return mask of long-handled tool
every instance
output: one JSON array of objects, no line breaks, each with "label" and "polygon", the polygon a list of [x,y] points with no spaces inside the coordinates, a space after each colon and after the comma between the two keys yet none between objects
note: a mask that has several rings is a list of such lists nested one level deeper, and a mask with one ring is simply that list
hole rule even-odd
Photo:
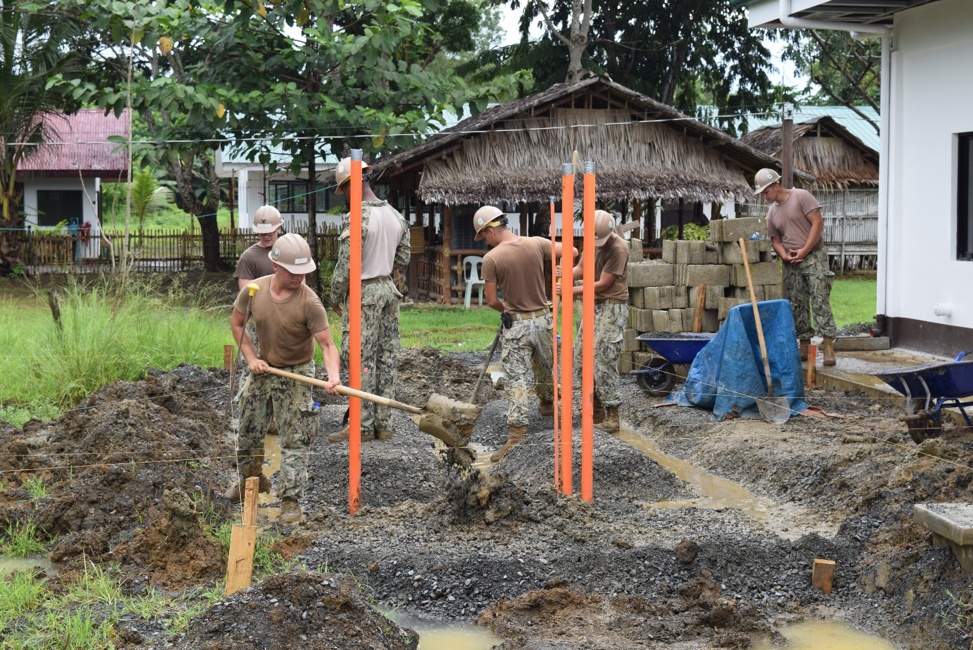
[{"label": "long-handled tool", "polygon": [[[425,407],[421,408],[338,384],[334,389],[340,394],[361,399],[407,412],[419,416],[419,429],[439,439],[451,447],[465,447],[472,436],[475,424],[483,407],[450,399],[444,396],[433,393],[429,398]],[[327,383],[315,378],[270,367],[268,373],[324,388]]]},{"label": "long-handled tool", "polygon": [[762,398],[755,397],[760,414],[768,421],[775,424],[785,423],[789,418],[792,411],[787,396],[774,396],[769,360],[758,307],[753,286],[748,260],[745,241],[742,237],[739,241],[746,273],[749,290],[759,343],[767,386],[767,396]]},{"label": "long-handled tool", "polygon": [[498,328],[496,335],[490,349],[482,370],[474,386],[470,400],[471,403],[475,403],[478,390],[481,382],[486,373],[502,335],[503,324],[501,324]]}]

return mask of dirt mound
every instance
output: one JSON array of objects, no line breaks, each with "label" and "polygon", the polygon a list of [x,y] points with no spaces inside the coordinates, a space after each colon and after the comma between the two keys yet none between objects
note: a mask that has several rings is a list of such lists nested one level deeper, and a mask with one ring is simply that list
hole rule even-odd
[{"label": "dirt mound", "polygon": [[311,572],[300,572],[274,576],[253,587],[237,592],[210,608],[190,623],[189,632],[180,637],[172,647],[187,650],[213,650],[227,648],[301,648],[327,650],[358,650],[362,649],[411,650],[418,648],[418,635],[411,629],[400,627],[375,610],[365,599],[357,584],[349,576]]},{"label": "dirt mound", "polygon": [[[5,494],[7,519],[31,523],[59,539],[50,558],[70,570],[79,568],[83,559],[114,562],[148,576],[151,583],[168,588],[184,587],[220,575],[224,569],[220,543],[206,532],[201,518],[212,508],[228,513],[227,504],[221,498],[207,504],[206,496],[214,458],[234,454],[225,437],[227,374],[186,366],[169,373],[156,373],[138,382],[117,382],[96,393],[53,423],[28,422],[22,431],[13,431],[0,442],[0,467],[17,480],[22,490]],[[28,482],[43,480],[48,495],[35,500],[25,499]]]}]

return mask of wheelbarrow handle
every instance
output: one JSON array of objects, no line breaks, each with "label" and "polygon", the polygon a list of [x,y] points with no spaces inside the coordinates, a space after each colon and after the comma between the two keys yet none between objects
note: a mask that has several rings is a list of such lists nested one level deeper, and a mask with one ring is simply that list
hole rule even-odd
[{"label": "wheelbarrow handle", "polygon": [[[355,397],[367,401],[416,414],[423,414],[423,409],[387,398],[351,388],[339,384],[333,388],[338,393],[346,396]],[[270,367],[268,371],[271,374],[292,379],[301,382],[324,388],[329,385],[325,382],[315,378]]]}]

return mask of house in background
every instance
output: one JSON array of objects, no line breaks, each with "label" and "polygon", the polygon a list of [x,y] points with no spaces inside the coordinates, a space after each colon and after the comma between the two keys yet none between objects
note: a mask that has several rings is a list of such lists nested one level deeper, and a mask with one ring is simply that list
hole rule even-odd
[{"label": "house in background", "polygon": [[[792,151],[793,166],[814,175],[815,182],[807,187],[821,204],[825,229],[823,234],[833,268],[842,271],[851,268],[875,268],[878,243],[879,152],[864,142],[830,115],[822,111],[823,107],[813,107],[818,114],[810,117],[797,109],[793,118]],[[742,141],[779,159],[782,151],[782,125],[776,121],[751,131],[742,137]],[[878,135],[871,123],[845,107],[833,107],[833,112],[842,114],[849,123],[853,117],[866,123],[856,130],[866,136],[871,132],[871,140],[877,147]],[[759,212],[741,216],[763,216],[766,212],[766,206],[760,206]]]},{"label": "house in background", "polygon": [[973,3],[968,0],[903,0],[850,4],[845,0],[733,0],[749,10],[749,25],[754,28],[837,29],[882,37],[882,137],[879,191],[879,224],[877,321],[894,345],[950,356],[973,346],[973,302],[969,298],[969,287],[973,285],[973,110],[973,69],[967,63],[973,60]]},{"label": "house in background", "polygon": [[45,118],[50,129],[49,141],[39,147],[38,151],[19,164],[17,179],[23,188],[22,205],[27,227],[42,230],[65,224],[71,232],[78,232],[73,253],[73,259],[97,258],[100,253],[100,239],[102,210],[101,189],[104,182],[126,182],[128,175],[128,156],[124,146],[108,141],[113,136],[129,139],[129,121],[127,111],[118,118],[99,109],[84,109],[73,115],[53,114]]}]

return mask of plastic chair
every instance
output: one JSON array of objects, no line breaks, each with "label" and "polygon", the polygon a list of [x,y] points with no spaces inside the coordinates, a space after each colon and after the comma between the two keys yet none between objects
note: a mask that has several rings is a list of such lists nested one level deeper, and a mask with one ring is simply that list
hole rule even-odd
[{"label": "plastic chair", "polygon": [[483,302],[483,292],[485,283],[479,276],[481,267],[483,260],[483,256],[467,256],[463,258],[463,267],[465,287],[465,298],[464,303],[466,308],[470,308],[472,292],[474,285],[479,285],[478,293],[479,305],[482,306]]}]

